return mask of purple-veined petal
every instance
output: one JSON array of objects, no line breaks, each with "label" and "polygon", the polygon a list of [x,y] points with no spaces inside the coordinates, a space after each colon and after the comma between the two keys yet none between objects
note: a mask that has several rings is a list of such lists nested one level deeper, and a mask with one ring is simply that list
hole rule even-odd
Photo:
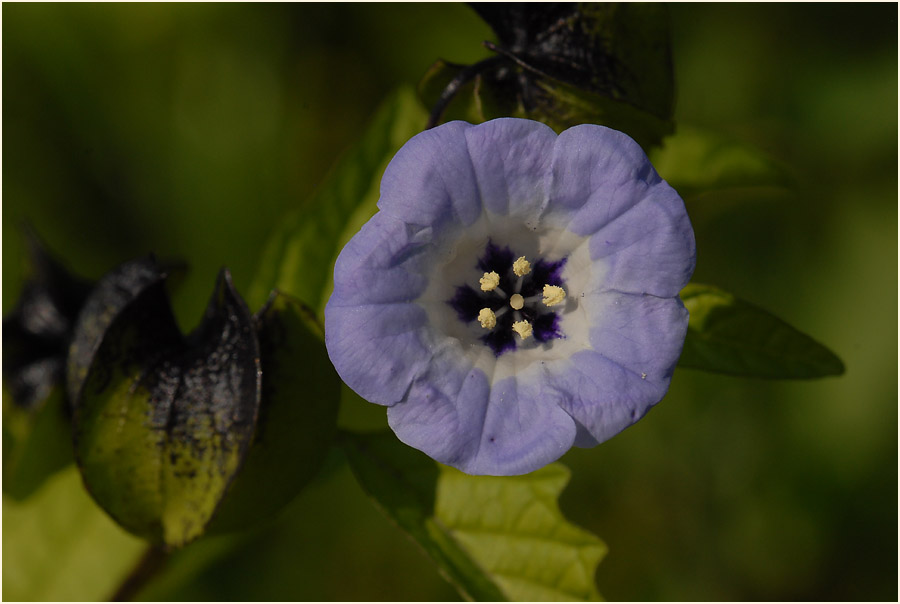
[{"label": "purple-veined petal", "polygon": [[474,459],[469,471],[476,474],[511,475],[527,473],[559,459],[572,446],[577,428],[571,417],[560,408],[550,405],[542,398],[539,385],[522,376],[506,378],[494,383],[478,456]]},{"label": "purple-veined petal", "polygon": [[561,220],[574,233],[585,236],[593,233],[643,199],[649,188],[662,181],[641,148],[629,137],[620,132],[596,125],[580,125],[564,131],[556,140],[551,171],[550,202],[547,219]]},{"label": "purple-veined petal", "polygon": [[515,475],[526,473],[557,460],[573,445],[576,429],[575,421],[563,409],[546,403],[540,397],[540,386],[517,377],[509,377],[493,383],[482,370],[468,365],[458,366],[444,358],[435,357],[433,368],[441,368],[413,384],[406,399],[388,409],[389,424],[402,441],[425,452],[433,458],[472,474]]},{"label": "purple-veined petal", "polygon": [[382,179],[378,206],[380,210],[402,221],[416,225],[427,225],[439,229],[451,224],[470,225],[482,214],[482,206],[476,178],[467,147],[465,132],[473,127],[469,123],[456,121],[422,132],[411,139],[401,148],[388,165]]},{"label": "purple-veined petal", "polygon": [[427,287],[427,259],[423,256],[427,253],[430,243],[430,228],[406,224],[382,213],[378,213],[364,225],[339,254],[335,267],[335,289],[328,305],[352,306],[362,304],[378,304],[408,301],[416,298]]},{"label": "purple-veined petal", "polygon": [[670,378],[653,380],[641,378],[641,374],[635,372],[592,350],[586,350],[575,353],[567,360],[558,364],[547,376],[542,393],[545,400],[557,405],[583,426],[594,440],[586,443],[583,436],[579,441],[580,446],[591,446],[609,439],[640,419],[666,392]]},{"label": "purple-veined petal", "polygon": [[653,186],[644,199],[599,229],[589,240],[590,258],[606,262],[607,270],[603,285],[604,289],[640,294],[646,293],[663,297],[676,296],[689,280],[695,264],[695,248],[693,231],[682,201],[670,186],[663,182]]},{"label": "purple-veined petal", "polygon": [[460,468],[468,464],[478,450],[490,394],[491,385],[485,373],[470,364],[455,362],[447,355],[441,354],[432,365],[429,372],[411,386],[404,401],[388,409],[389,425],[403,442],[425,452],[435,460]]},{"label": "purple-veined petal", "polygon": [[391,405],[403,399],[413,381],[428,370],[432,354],[423,341],[422,331],[427,328],[427,315],[423,309],[407,303],[349,306],[328,305],[325,312],[326,346],[331,360],[344,382],[366,400],[382,405]]},{"label": "purple-veined petal", "polygon": [[326,345],[330,356],[342,379],[361,396],[372,402],[384,405],[394,404],[403,397],[415,377],[427,370],[430,357],[429,349],[423,342],[423,331],[428,328],[427,313],[411,303],[427,286],[427,279],[424,275],[430,229],[406,224],[383,214],[378,214],[362,227],[361,231],[344,247],[336,262],[334,291],[325,309]]},{"label": "purple-veined petal", "polygon": [[474,127],[465,131],[468,150],[476,176],[481,199],[486,209],[501,216],[513,216],[525,221],[535,220],[546,203],[548,196],[546,175],[549,168],[556,135],[548,126],[538,122],[508,118],[501,118]]},{"label": "purple-veined petal", "polygon": [[678,298],[662,298],[610,292],[591,296],[588,312],[592,350],[576,353],[569,361],[556,365],[550,373],[548,393],[588,431],[595,442],[580,440],[579,445],[586,443],[590,446],[608,439],[644,415],[648,409],[662,398],[667,390],[686,334],[688,314]]},{"label": "purple-veined petal", "polygon": [[686,335],[688,316],[687,310],[678,298],[662,298],[646,295],[635,295],[610,292],[591,296],[588,318],[590,325],[589,339],[593,350],[618,365],[623,367],[643,381],[654,383],[669,379],[673,372]]}]

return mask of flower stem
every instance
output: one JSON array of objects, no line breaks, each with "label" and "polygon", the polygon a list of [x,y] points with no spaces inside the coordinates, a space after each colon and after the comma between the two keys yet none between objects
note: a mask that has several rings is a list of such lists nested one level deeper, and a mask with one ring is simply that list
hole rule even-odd
[{"label": "flower stem", "polygon": [[503,55],[496,55],[488,58],[471,65],[465,67],[446,85],[432,109],[425,130],[430,129],[436,126],[447,106],[462,86],[480,73],[506,60]]},{"label": "flower stem", "polygon": [[120,602],[131,601],[164,566],[169,554],[162,546],[150,544],[147,548],[130,573],[123,580],[109,600],[113,602]]}]

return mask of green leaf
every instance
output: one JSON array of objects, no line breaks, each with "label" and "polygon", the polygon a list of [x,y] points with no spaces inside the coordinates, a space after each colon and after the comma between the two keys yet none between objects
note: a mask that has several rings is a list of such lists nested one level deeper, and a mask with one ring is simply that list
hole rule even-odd
[{"label": "green leaf", "polygon": [[171,546],[181,546],[202,534],[242,463],[254,431],[260,400],[259,349],[251,316],[232,285],[227,271],[222,270],[201,325],[186,339],[177,328],[164,287],[164,276],[150,258],[127,263],[103,277],[85,304],[77,324],[69,356],[68,383],[75,407],[74,422],[75,454],[87,488],[98,503],[124,528],[149,540]]},{"label": "green leaf", "polygon": [[36,408],[23,409],[11,401],[4,391],[3,447],[3,492],[18,500],[26,499],[52,474],[70,464],[73,460],[71,425],[67,416],[62,385],[52,387],[49,394]]},{"label": "green leaf", "polygon": [[8,601],[101,601],[109,598],[146,549],[146,543],[124,532],[97,507],[84,490],[77,469],[71,467],[50,477],[34,495],[25,502],[17,502],[3,495],[2,537],[4,557],[3,568],[3,598]]},{"label": "green leaf", "polygon": [[694,128],[679,126],[678,132],[664,141],[664,146],[652,154],[653,164],[661,176],[684,196],[725,188],[768,186],[789,186],[792,180],[787,168],[759,149],[714,133]]},{"label": "green leaf", "polygon": [[338,428],[357,432],[371,432],[388,429],[387,418],[383,408],[366,401],[346,385],[342,383],[338,424]]},{"label": "green leaf", "polygon": [[438,465],[426,456],[406,447],[390,432],[359,434],[344,432],[340,441],[353,471],[361,485],[382,511],[413,538],[437,564],[442,573],[466,598],[481,601],[507,600],[496,585],[435,519],[435,495],[440,475]]},{"label": "green leaf", "polygon": [[569,470],[560,464],[553,464],[529,475],[514,477],[469,476],[451,468],[440,466],[419,452],[404,445],[389,431],[375,434],[344,434],[341,441],[355,475],[379,507],[416,541],[435,562],[448,580],[467,598],[481,601],[516,600],[596,600],[600,597],[594,582],[595,571],[607,548],[598,538],[568,522],[560,511],[556,500],[569,480]]},{"label": "green leaf", "polygon": [[286,295],[274,293],[268,303],[254,318],[259,339],[263,379],[261,403],[254,440],[242,467],[210,526],[210,532],[244,528],[272,518],[312,480],[325,461],[336,432],[337,416],[342,384],[329,359],[324,344],[324,332],[311,310]]},{"label": "green leaf", "polygon": [[379,108],[358,143],[341,158],[312,197],[302,208],[286,217],[266,245],[261,264],[248,298],[252,306],[261,305],[273,288],[291,295],[313,308],[322,308],[329,294],[334,262],[343,244],[348,223],[354,224],[356,230],[375,213],[381,176],[388,162],[407,140],[423,129],[427,117],[412,89],[403,87],[389,96]]},{"label": "green leaf", "polygon": [[443,467],[438,489],[436,517],[450,533],[494,579],[511,600],[583,600],[592,601],[601,599],[594,581],[595,569],[607,552],[606,545],[595,536],[569,523],[561,513],[557,501],[570,478],[570,470],[556,462],[526,476],[506,477],[469,476],[450,467]]},{"label": "green leaf", "polygon": [[712,286],[690,283],[680,294],[690,316],[687,337],[679,366],[733,375],[767,378],[815,378],[841,374],[845,371],[842,361],[824,346],[767,312]]}]

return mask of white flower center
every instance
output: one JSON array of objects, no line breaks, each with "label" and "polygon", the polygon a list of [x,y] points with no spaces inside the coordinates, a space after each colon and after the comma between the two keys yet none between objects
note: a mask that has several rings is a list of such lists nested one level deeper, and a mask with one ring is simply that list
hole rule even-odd
[{"label": "white flower center", "polygon": [[[537,364],[569,358],[573,353],[590,347],[585,295],[600,289],[607,270],[605,262],[591,259],[588,238],[567,232],[564,225],[546,221],[536,227],[513,217],[486,212],[482,218],[473,223],[441,233],[422,260],[422,267],[428,266],[428,287],[415,302],[427,312],[430,329],[423,333],[435,350],[449,351],[498,379],[518,374]],[[492,239],[500,249],[506,246],[514,252],[505,265],[484,266],[481,262]],[[472,309],[468,322],[460,316],[460,307],[448,304],[466,283],[473,292]],[[556,262],[567,258],[560,280],[535,282],[535,271],[549,262]],[[565,300],[550,308],[542,303],[543,284],[559,285],[565,289]],[[532,324],[532,334],[524,341],[511,327],[516,320],[526,320]],[[487,292],[479,286],[486,272],[500,274],[497,287]],[[522,277],[516,276],[511,266],[521,256],[530,262],[530,273]],[[478,316],[485,306],[494,312],[496,322],[493,327],[482,326]],[[509,306],[509,299],[516,292],[524,297],[524,308],[518,311]],[[498,355],[495,341],[502,343],[511,339],[519,345]],[[553,312],[558,318],[553,327],[560,335],[548,334],[548,312]]]}]

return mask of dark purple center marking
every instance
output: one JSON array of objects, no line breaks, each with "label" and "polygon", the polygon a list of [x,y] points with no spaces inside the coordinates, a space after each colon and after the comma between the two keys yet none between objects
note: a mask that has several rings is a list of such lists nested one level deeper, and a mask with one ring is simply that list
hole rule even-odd
[{"label": "dark purple center marking", "polygon": [[482,256],[477,263],[478,269],[487,273],[496,272],[500,277],[499,289],[506,294],[501,296],[496,290],[487,292],[466,284],[457,287],[453,297],[447,302],[456,312],[460,320],[467,324],[477,321],[480,310],[488,307],[497,314],[496,326],[479,338],[498,356],[517,348],[516,335],[511,326],[518,320],[527,320],[532,326],[533,336],[538,343],[545,343],[554,339],[565,337],[560,328],[560,318],[556,312],[539,301],[526,304],[521,310],[513,312],[509,307],[509,296],[516,292],[527,298],[542,295],[544,284],[564,287],[561,275],[567,258],[552,262],[541,259],[529,259],[532,263],[531,272],[523,276],[520,290],[515,289],[520,278],[513,273],[512,264],[517,257],[508,246],[501,248],[489,241]]}]

